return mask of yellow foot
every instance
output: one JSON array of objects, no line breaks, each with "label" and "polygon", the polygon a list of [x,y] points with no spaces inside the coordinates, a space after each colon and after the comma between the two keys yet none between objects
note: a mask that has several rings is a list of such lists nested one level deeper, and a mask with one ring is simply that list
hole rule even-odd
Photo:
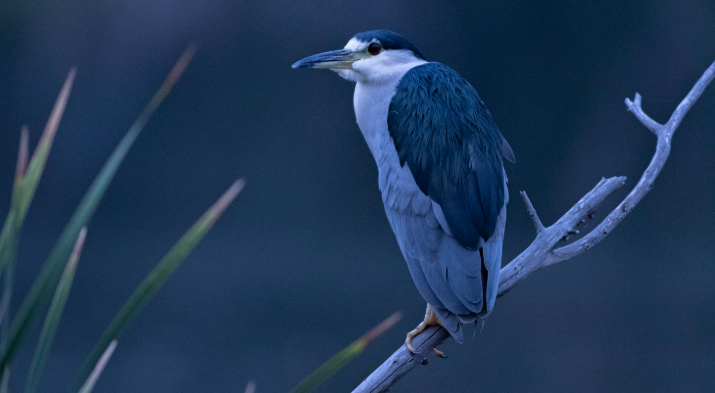
[{"label": "yellow foot", "polygon": [[[427,327],[432,326],[441,326],[441,323],[436,315],[433,310],[430,304],[427,304],[426,314],[424,319],[416,328],[409,332],[406,336],[405,344],[409,351],[413,353],[417,352],[412,343],[413,338],[423,332]],[[440,351],[436,348],[433,348],[433,353],[438,357],[447,358],[444,353]]]}]

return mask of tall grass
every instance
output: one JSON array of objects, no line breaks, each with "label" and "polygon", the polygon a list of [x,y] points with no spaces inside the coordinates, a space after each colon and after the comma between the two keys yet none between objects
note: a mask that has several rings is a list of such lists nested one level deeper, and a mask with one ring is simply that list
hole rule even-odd
[{"label": "tall grass", "polygon": [[[0,369],[2,373],[0,393],[7,391],[11,365],[17,351],[46,308],[46,315],[26,382],[25,393],[32,393],[36,390],[67,300],[88,226],[99,203],[129,150],[152,115],[169,93],[190,62],[197,48],[192,43],[179,59],[163,83],[123,138],[98,174],[61,234],[17,312],[11,318],[9,308],[18,243],[24,221],[40,180],[71,91],[76,74],[75,68],[70,71],[61,90],[39,142],[31,158],[29,154],[27,127],[22,129],[10,209],[0,232],[0,273],[4,278],[3,298],[0,302],[0,314],[2,333],[0,345]],[[139,286],[118,313],[99,340],[69,390],[86,393],[91,391],[115,348],[117,339],[162,285],[200,241],[245,185],[240,178],[224,194],[178,241]]]}]

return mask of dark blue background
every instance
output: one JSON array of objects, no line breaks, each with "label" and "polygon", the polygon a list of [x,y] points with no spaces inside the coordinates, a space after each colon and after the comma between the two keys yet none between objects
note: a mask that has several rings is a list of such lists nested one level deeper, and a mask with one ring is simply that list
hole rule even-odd
[{"label": "dark blue background", "polygon": [[[146,274],[199,215],[240,175],[248,180],[244,192],[119,341],[118,349],[96,388],[101,392],[236,392],[255,379],[259,392],[286,391],[336,352],[396,310],[404,311],[404,320],[318,390],[326,392],[350,390],[403,342],[405,333],[421,320],[425,305],[413,285],[381,206],[375,165],[356,124],[352,107],[352,84],[327,71],[292,70],[289,65],[305,56],[342,47],[356,32],[382,27],[403,33],[430,58],[456,69],[477,88],[514,150],[518,164],[507,166],[512,196],[526,189],[545,223],[552,223],[603,176],[626,175],[632,188],[653,154],[656,139],[625,110],[623,98],[641,92],[645,110],[662,123],[715,57],[715,3],[711,1],[524,1],[502,2],[446,1],[222,1],[156,0],[40,1],[2,0],[0,10],[0,206],[8,206],[21,124],[29,125],[34,146],[69,68],[78,65],[78,76],[25,228],[20,250],[14,311],[88,185],[190,40],[200,40],[201,48],[184,76],[137,141],[93,219],[72,291],[41,386],[42,391],[63,391],[114,314]],[[451,341],[442,348],[450,357],[414,371],[396,385],[394,392],[477,391],[709,391],[715,384],[715,209],[715,86],[709,88],[676,132],[670,159],[649,195],[605,241],[582,256],[534,274],[498,302],[483,331],[460,346]],[[504,255],[506,264],[534,239],[533,226],[518,197],[510,205]],[[21,390],[34,345],[25,345],[12,369],[12,391]],[[605,208],[611,208],[629,191],[623,188]]]}]

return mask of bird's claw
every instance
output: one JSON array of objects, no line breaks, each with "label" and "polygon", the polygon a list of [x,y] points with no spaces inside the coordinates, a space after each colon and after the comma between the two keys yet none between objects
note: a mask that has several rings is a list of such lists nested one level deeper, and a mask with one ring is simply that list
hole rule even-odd
[{"label": "bird's claw", "polygon": [[413,330],[407,333],[405,343],[405,345],[409,351],[413,354],[417,353],[418,351],[413,347],[412,343],[412,339],[421,333],[426,327],[423,322],[419,325]]},{"label": "bird's claw", "polygon": [[[421,333],[429,326],[441,325],[441,324],[431,307],[428,303],[425,318],[416,328],[406,334],[405,346],[413,355],[419,352],[413,347],[412,342],[413,338]],[[434,347],[432,350],[435,356],[442,358],[447,358],[447,356],[441,351]]]},{"label": "bird's claw", "polygon": [[[412,338],[408,333],[408,337],[405,342],[405,345],[409,351],[413,354],[417,354],[418,352],[413,346],[411,342]],[[435,347],[435,348],[432,349],[433,354],[437,357],[445,359],[449,357],[446,355],[441,351]]]},{"label": "bird's claw", "polygon": [[443,359],[449,358],[443,352],[439,350],[436,347],[432,349],[432,351],[434,354],[436,356],[440,358],[445,358]]}]

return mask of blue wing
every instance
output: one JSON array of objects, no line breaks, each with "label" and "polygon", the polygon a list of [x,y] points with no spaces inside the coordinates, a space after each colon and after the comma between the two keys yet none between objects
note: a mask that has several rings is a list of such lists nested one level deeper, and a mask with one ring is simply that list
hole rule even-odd
[{"label": "blue wing", "polygon": [[407,164],[420,190],[438,204],[452,236],[467,249],[476,250],[494,234],[500,212],[505,203],[505,183],[502,156],[513,162],[515,157],[508,144],[497,128],[491,115],[473,87],[452,69],[439,63],[426,63],[408,71],[398,85],[389,107],[388,118],[388,129],[396,148],[401,166]]},{"label": "blue wing", "polygon": [[378,160],[380,171],[380,185],[387,215],[416,285],[425,300],[431,304],[443,324],[458,342],[462,339],[460,322],[472,321],[477,317],[485,317],[492,309],[497,293],[508,195],[502,157],[514,162],[512,150],[497,128],[490,114],[472,86],[454,71],[440,63],[426,63],[407,72],[397,87],[388,111],[388,129],[396,150]]}]

